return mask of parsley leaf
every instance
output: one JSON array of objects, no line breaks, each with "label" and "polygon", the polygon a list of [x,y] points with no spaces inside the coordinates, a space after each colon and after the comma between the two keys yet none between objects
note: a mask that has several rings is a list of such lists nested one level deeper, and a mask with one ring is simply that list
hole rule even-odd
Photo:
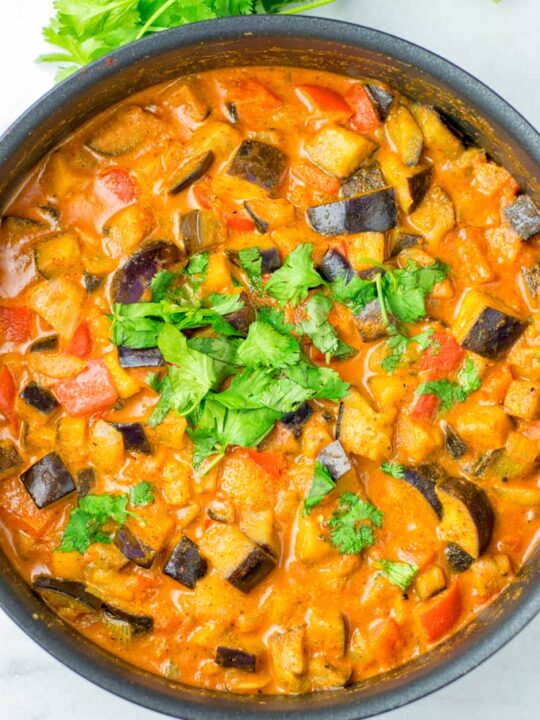
[{"label": "parsley leaf", "polygon": [[416,395],[434,394],[440,399],[439,412],[446,412],[451,409],[455,403],[463,403],[471,393],[480,388],[481,382],[478,370],[471,359],[469,357],[464,365],[457,374],[457,383],[452,382],[446,378],[422,383],[416,390]]},{"label": "parsley leaf", "polygon": [[255,289],[260,289],[262,285],[262,258],[259,249],[256,247],[251,247],[249,248],[244,248],[238,252],[238,259],[242,267],[248,276],[252,284]]},{"label": "parsley leaf", "polygon": [[147,481],[142,481],[130,488],[129,493],[131,506],[146,506],[154,502],[154,489],[151,483]]},{"label": "parsley leaf", "polygon": [[381,465],[381,470],[385,473],[396,479],[402,479],[404,476],[404,467],[396,462],[385,461]]},{"label": "parsley leaf", "polygon": [[273,273],[266,284],[266,292],[283,305],[289,302],[295,306],[306,297],[309,289],[325,283],[315,269],[312,256],[313,246],[309,242],[298,246],[289,254],[281,267]]},{"label": "parsley leaf", "polygon": [[315,462],[314,473],[314,478],[304,502],[304,514],[308,514],[315,507],[335,488],[335,482],[327,469],[318,462]]},{"label": "parsley leaf", "polygon": [[308,301],[305,308],[307,316],[305,320],[300,323],[300,328],[301,332],[308,336],[312,342],[314,346],[328,358],[332,356],[345,357],[349,357],[356,353],[355,349],[349,346],[340,339],[335,329],[328,320],[328,314],[332,308],[333,304],[331,299],[316,292]]},{"label": "parsley leaf", "polygon": [[348,492],[341,496],[338,507],[327,524],[332,528],[330,536],[330,542],[342,554],[359,554],[367,547],[375,544],[374,528],[382,528],[383,514],[377,508],[354,493]]},{"label": "parsley leaf", "polygon": [[266,367],[283,368],[297,363],[300,358],[300,350],[298,341],[292,335],[284,335],[279,332],[271,325],[258,319],[250,325],[247,337],[240,345],[238,349],[238,359],[242,364],[252,367]]},{"label": "parsley leaf", "polygon": [[104,529],[106,525],[112,522],[123,524],[126,520],[128,515],[127,510],[128,497],[124,495],[105,495],[88,495],[80,499],[77,507],[72,510],[67,524],[64,530],[61,543],[58,549],[61,552],[78,552],[82,554],[94,543],[112,543],[111,534]]},{"label": "parsley leaf", "polygon": [[408,563],[391,561],[384,559],[380,559],[375,565],[389,580],[391,584],[397,587],[404,593],[414,581],[420,569],[416,566]]}]

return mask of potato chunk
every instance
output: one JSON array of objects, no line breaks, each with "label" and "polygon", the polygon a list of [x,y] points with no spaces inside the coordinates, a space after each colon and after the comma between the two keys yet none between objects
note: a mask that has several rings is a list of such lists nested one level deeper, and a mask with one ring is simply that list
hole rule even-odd
[{"label": "potato chunk", "polygon": [[338,178],[348,178],[376,148],[375,144],[370,140],[354,132],[335,125],[327,125],[312,136],[306,143],[306,151],[311,160],[324,171]]},{"label": "potato chunk", "polygon": [[391,439],[392,429],[387,420],[382,413],[375,412],[359,392],[353,390],[344,401],[344,407],[341,428],[341,442],[347,451],[367,458],[376,462],[382,461],[388,458],[392,452]]},{"label": "potato chunk", "polygon": [[540,385],[529,382],[518,380],[514,380],[510,385],[505,398],[504,403],[505,409],[511,415],[523,419],[530,420],[537,417],[540,410]]}]

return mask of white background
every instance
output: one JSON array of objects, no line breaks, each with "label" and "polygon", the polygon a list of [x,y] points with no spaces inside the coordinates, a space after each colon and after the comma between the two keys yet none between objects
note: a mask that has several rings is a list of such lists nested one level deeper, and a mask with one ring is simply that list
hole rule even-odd
[{"label": "white background", "polygon": [[[540,3],[536,0],[504,0],[499,5],[487,0],[338,0],[335,4],[320,10],[319,14],[371,26],[406,38],[435,51],[471,72],[497,91],[519,110],[536,127],[540,129]],[[0,720],[97,720],[157,720],[161,716],[134,706],[93,686],[56,662],[30,640],[0,611]],[[451,686],[414,704],[386,715],[384,720],[454,720],[461,717],[467,720],[530,720],[539,717],[540,693],[539,671],[540,621],[538,617],[525,631],[485,664]],[[39,32],[51,13],[52,0],[0,0],[0,63],[3,92],[0,104],[0,131],[4,130],[21,112],[52,85],[52,71],[33,64],[35,56],[45,51]]]}]

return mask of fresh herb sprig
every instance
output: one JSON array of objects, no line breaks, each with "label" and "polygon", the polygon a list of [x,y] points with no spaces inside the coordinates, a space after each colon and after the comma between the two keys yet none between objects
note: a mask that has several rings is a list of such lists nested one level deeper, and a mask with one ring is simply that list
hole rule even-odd
[{"label": "fresh herb sprig", "polygon": [[375,544],[374,528],[382,528],[383,514],[373,505],[350,491],[341,496],[337,510],[333,514],[328,524],[331,529],[330,542],[342,554],[359,554],[366,548]]},{"label": "fresh herb sprig", "polygon": [[463,367],[457,372],[457,382],[453,382],[446,378],[430,381],[420,384],[416,390],[416,395],[434,394],[440,401],[439,408],[439,412],[446,412],[452,408],[454,404],[465,402],[469,395],[481,387],[481,379],[478,369],[472,360],[468,358]]},{"label": "fresh herb sprig", "polygon": [[381,559],[376,563],[376,567],[387,577],[391,584],[397,587],[404,593],[415,580],[419,570],[417,566],[404,562],[393,561]]}]

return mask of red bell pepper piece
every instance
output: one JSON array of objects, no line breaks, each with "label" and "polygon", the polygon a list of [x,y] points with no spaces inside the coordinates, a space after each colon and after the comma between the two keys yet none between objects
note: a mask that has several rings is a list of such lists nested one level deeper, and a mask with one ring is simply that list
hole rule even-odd
[{"label": "red bell pepper piece", "polygon": [[99,359],[94,359],[89,361],[86,368],[74,378],[67,379],[56,384],[53,389],[59,401],[71,416],[76,417],[93,413],[111,406],[115,403],[118,398],[117,391],[113,384],[108,370],[103,360]]},{"label": "red bell pepper piece", "polygon": [[56,520],[60,517],[57,504],[49,508],[38,509],[18,477],[10,477],[0,482],[0,517],[5,515],[12,526],[25,532],[35,539],[40,538]]},{"label": "red bell pepper piece", "polygon": [[342,95],[335,91],[325,87],[314,85],[300,85],[295,88],[297,96],[310,112],[314,112],[318,111],[330,117],[335,120],[340,120],[345,122],[351,118],[353,111]]},{"label": "red bell pepper piece", "polygon": [[429,370],[434,371],[438,378],[446,376],[458,368],[464,355],[464,351],[451,334],[442,330],[437,330],[433,336],[431,345],[427,349],[419,361],[419,368],[422,370]]},{"label": "red bell pepper piece", "polygon": [[114,168],[102,174],[101,179],[104,186],[122,202],[127,204],[135,200],[139,193],[139,189],[136,183],[131,177],[128,172],[120,168]]},{"label": "red bell pepper piece", "polygon": [[85,358],[90,354],[92,347],[92,339],[88,323],[83,322],[77,329],[66,349],[67,353],[80,358]]},{"label": "red bell pepper piece", "polygon": [[448,633],[458,621],[462,611],[462,602],[459,584],[456,582],[453,586],[431,603],[429,609],[420,614],[420,620],[426,634],[427,638],[430,642],[436,642]]},{"label": "red bell pepper piece", "polygon": [[418,396],[417,400],[410,414],[412,419],[424,422],[428,422],[432,420],[439,407],[440,400],[435,394],[430,393],[428,394]]},{"label": "red bell pepper piece", "polygon": [[352,127],[359,132],[369,132],[378,128],[381,124],[380,118],[374,105],[364,85],[359,83],[353,85],[345,95],[345,99],[354,112],[351,122]]},{"label": "red bell pepper piece", "polygon": [[4,341],[20,343],[25,342],[30,338],[30,331],[31,311],[25,308],[0,306],[0,341]]},{"label": "red bell pepper piece", "polygon": [[330,195],[337,194],[341,185],[339,180],[330,176],[312,164],[306,161],[302,161],[293,167],[293,175],[303,182],[309,188],[322,193]]},{"label": "red bell pepper piece", "polygon": [[9,369],[5,366],[0,369],[0,410],[7,420],[11,422],[15,422],[17,418],[14,408],[16,396],[16,391],[14,379]]}]

